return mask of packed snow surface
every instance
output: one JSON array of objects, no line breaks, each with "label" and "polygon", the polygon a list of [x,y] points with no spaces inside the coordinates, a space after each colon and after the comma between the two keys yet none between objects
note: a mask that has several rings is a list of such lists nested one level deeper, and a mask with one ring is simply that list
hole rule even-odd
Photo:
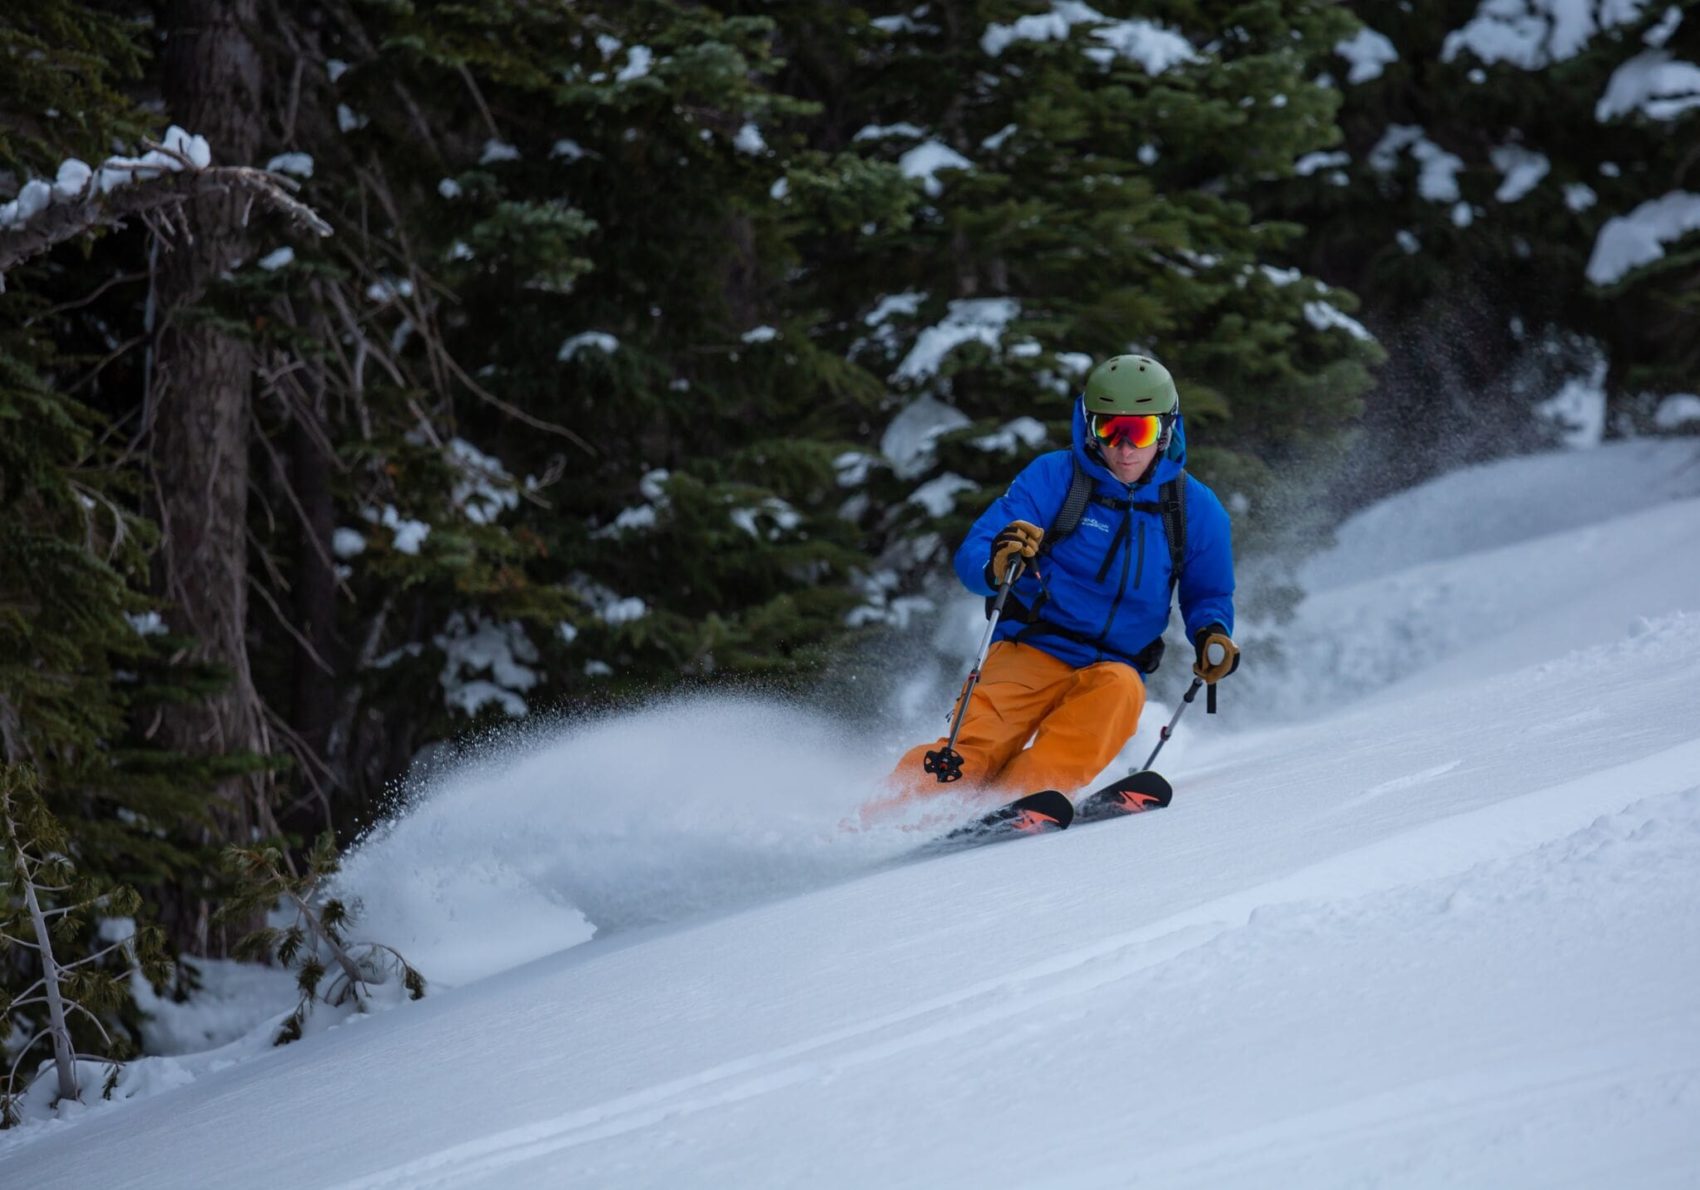
[{"label": "packed snow surface", "polygon": [[[139,1062],[121,1095],[0,1136],[0,1185],[22,1187],[251,1185],[349,1188],[623,1186],[1694,1186],[1700,1177],[1700,538],[1700,447],[1668,442],[1623,444],[1467,469],[1364,511],[1303,572],[1309,595],[1286,625],[1241,625],[1247,664],[1223,686],[1220,716],[1190,710],[1161,760],[1178,793],[1163,812],[919,863],[900,860],[921,833],[839,828],[903,745],[936,731],[944,709],[923,698],[900,731],[846,727],[823,706],[678,694],[644,709],[498,739],[419,783],[392,823],[349,857],[343,889],[367,904],[361,928],[401,948],[434,982],[428,999],[360,1017],[325,1019],[300,1043],[271,1051],[261,1030],[209,1054]],[[1153,680],[1154,706],[1115,771],[1144,757],[1186,674],[1173,662]]]}]

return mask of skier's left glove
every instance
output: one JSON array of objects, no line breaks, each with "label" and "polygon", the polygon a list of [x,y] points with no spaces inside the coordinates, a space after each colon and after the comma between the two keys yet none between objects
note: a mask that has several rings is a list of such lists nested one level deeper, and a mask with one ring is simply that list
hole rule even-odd
[{"label": "skier's left glove", "polygon": [[1196,660],[1192,671],[1206,683],[1212,685],[1235,671],[1239,662],[1239,650],[1221,623],[1214,623],[1199,631],[1195,642]]}]

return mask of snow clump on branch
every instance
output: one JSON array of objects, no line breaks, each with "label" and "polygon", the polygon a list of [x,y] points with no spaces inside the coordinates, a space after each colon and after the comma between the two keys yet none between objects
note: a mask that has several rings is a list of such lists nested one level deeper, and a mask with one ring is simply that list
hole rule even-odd
[{"label": "snow clump on branch", "polygon": [[168,129],[161,147],[152,149],[139,157],[111,156],[94,169],[80,159],[70,158],[60,164],[53,184],[37,178],[26,182],[15,199],[0,206],[0,229],[18,229],[52,204],[81,202],[93,194],[107,194],[134,181],[147,180],[187,169],[202,170],[210,166],[210,149],[205,139],[174,125]]}]

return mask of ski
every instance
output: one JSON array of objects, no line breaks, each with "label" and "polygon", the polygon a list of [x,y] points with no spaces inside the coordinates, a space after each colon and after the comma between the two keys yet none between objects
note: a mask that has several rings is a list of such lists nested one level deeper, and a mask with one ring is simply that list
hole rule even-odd
[{"label": "ski", "polygon": [[1047,790],[1028,795],[1006,804],[952,830],[920,848],[917,855],[932,856],[1034,834],[1049,833],[1067,828],[1075,814],[1075,808],[1066,796],[1057,791]]},{"label": "ski", "polygon": [[1166,807],[1172,801],[1173,791],[1169,782],[1155,771],[1141,770],[1103,787],[1082,798],[1078,803],[1073,821],[1077,823],[1097,822]]},{"label": "ski", "polygon": [[1169,806],[1173,795],[1171,784],[1157,772],[1143,769],[1088,794],[1076,804],[1060,791],[1046,790],[1033,793],[999,807],[932,840],[913,853],[918,857],[929,857],[1029,835],[1049,833],[1083,823],[1104,821]]}]

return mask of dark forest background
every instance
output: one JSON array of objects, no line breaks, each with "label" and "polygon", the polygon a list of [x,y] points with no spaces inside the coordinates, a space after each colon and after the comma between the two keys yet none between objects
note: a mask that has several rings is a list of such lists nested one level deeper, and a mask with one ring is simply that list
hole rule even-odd
[{"label": "dark forest background", "polygon": [[[84,875],[135,887],[176,955],[222,955],[232,946],[223,847],[277,837],[294,853],[327,827],[345,840],[382,814],[387,793],[422,752],[520,715],[606,706],[677,682],[803,682],[903,626],[964,528],[1027,459],[1067,442],[1070,401],[1091,361],[1135,347],[1175,371],[1192,432],[1192,468],[1230,503],[1242,557],[1275,556],[1353,507],[1466,462],[1598,437],[1695,432],[1671,396],[1694,391],[1700,190],[1700,4],[1528,4],[1517,22],[1471,0],[1411,4],[1270,0],[793,2],[283,0],[33,1],[0,19],[0,389],[0,761],[33,774]],[[1609,268],[1625,218],[1662,228],[1650,253]],[[100,195],[101,163],[169,150]],[[7,984],[35,978],[22,949],[0,954]]]}]

